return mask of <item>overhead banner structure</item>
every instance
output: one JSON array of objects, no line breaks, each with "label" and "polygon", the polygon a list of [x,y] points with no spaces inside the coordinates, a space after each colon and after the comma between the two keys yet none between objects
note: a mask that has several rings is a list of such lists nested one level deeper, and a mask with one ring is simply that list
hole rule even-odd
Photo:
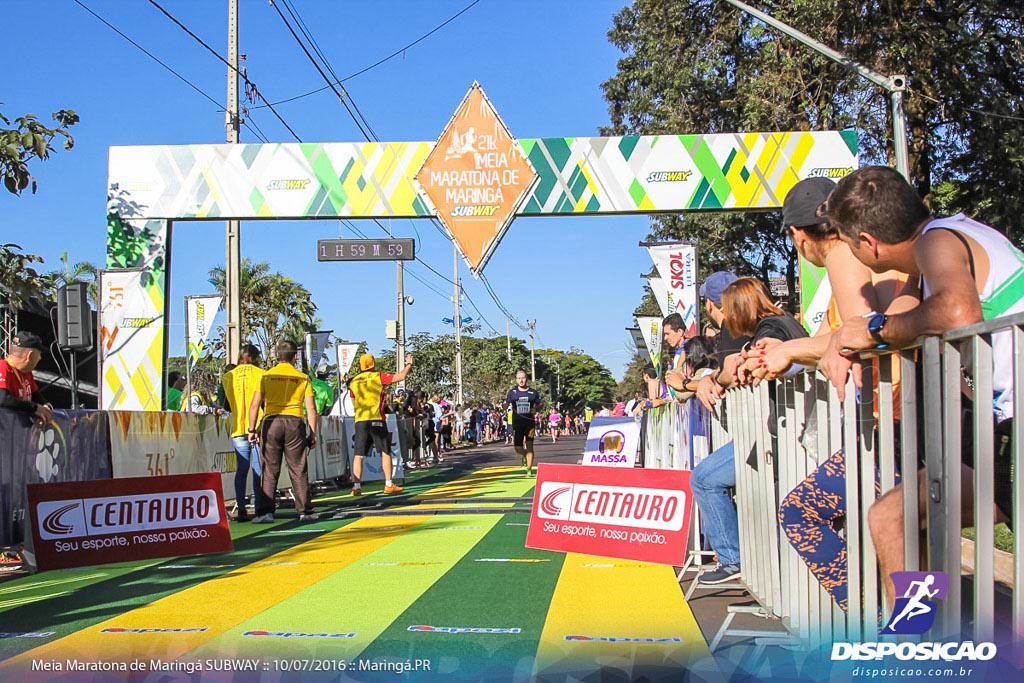
[{"label": "overhead banner structure", "polygon": [[185,297],[186,307],[186,343],[188,363],[188,370],[194,369],[205,348],[205,344],[213,327],[212,323],[224,298],[220,295],[206,295],[204,296],[191,296]]},{"label": "overhead banner structure", "polygon": [[662,375],[661,366],[662,334],[662,319],[654,316],[638,316],[636,320],[646,348],[648,349],[650,359],[660,377]]},{"label": "overhead banner structure", "polygon": [[[857,132],[784,132],[604,137],[513,138],[478,85],[474,84],[437,142],[286,143],[110,147],[108,189],[108,268],[144,268],[143,288],[163,316],[170,221],[182,219],[441,218],[458,241],[475,274],[481,271],[515,216],[641,214],[692,211],[774,210],[797,181],[812,176],[841,177],[857,166]],[[118,351],[128,356],[119,374],[103,374],[104,407],[158,410],[162,404],[164,364],[164,338],[152,341],[135,336]],[[156,359],[127,378],[144,356]]]},{"label": "overhead banner structure", "polygon": [[689,337],[696,335],[698,322],[697,307],[698,290],[697,285],[697,260],[696,249],[692,244],[679,244],[649,245],[647,248],[661,278],[666,304],[666,315],[678,313],[683,317],[685,335]]},{"label": "overhead banner structure", "polygon": [[121,270],[105,270],[100,273],[100,293],[99,322],[100,334],[99,357],[101,381],[100,409],[108,410],[120,409],[127,410],[159,411],[163,408],[164,394],[165,323],[164,316],[163,279],[146,267]]},{"label": "overhead banner structure", "polygon": [[438,219],[446,226],[475,274],[482,271],[538,177],[532,166],[479,85],[475,81],[416,176],[417,181],[436,209]]},{"label": "overhead banner structure", "polygon": [[670,312],[674,312],[674,306],[670,305],[669,293],[665,285],[665,281],[661,277],[653,276],[647,276],[648,283],[656,300],[663,317],[667,316]]}]

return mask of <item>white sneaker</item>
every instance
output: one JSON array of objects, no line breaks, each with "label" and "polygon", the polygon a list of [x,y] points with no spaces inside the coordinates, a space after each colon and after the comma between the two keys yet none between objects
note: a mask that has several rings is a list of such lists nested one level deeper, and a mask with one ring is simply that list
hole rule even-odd
[{"label": "white sneaker", "polygon": [[274,521],[274,517],[272,513],[266,513],[266,514],[253,517],[251,523],[256,524],[262,524],[271,523]]},{"label": "white sneaker", "polygon": [[318,513],[309,513],[307,514],[302,514],[298,517],[300,522],[308,522],[315,521],[319,520],[320,516]]}]

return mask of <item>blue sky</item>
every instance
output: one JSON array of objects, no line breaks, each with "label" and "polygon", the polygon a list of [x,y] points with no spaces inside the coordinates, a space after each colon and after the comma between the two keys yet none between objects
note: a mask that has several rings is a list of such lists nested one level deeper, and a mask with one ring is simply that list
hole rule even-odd
[{"label": "blue sky", "polygon": [[[217,107],[70,0],[43,0],[32,3],[5,3],[5,38],[9,62],[0,91],[0,109],[8,118],[30,112],[42,118],[63,107],[76,110],[83,121],[72,129],[76,147],[32,168],[40,191],[20,197],[0,193],[0,238],[46,258],[44,269],[56,269],[65,250],[71,261],[104,262],[107,158],[109,146],[224,142],[224,115]],[[607,40],[607,32],[625,0],[482,0],[450,24],[397,57],[346,82],[346,88],[381,140],[435,140],[474,80],[479,81],[515,137],[592,136],[609,121],[600,83],[614,74],[619,53]],[[648,233],[648,220],[637,217],[518,218],[483,272],[504,305],[518,320],[537,319],[538,347],[583,348],[620,377],[633,349],[626,328],[643,293],[641,274],[652,266],[645,250],[636,245]],[[350,340],[365,340],[374,351],[388,347],[383,321],[396,318],[394,265],[390,263],[318,263],[314,254],[317,239],[357,236],[337,220],[295,222],[247,222],[242,225],[242,256],[264,261],[311,289],[325,327]],[[470,4],[473,0],[291,0],[335,71],[344,79],[409,44]],[[250,78],[273,103],[325,86],[267,0],[240,0],[240,46]],[[145,0],[81,0],[89,7],[220,103],[225,101],[226,67]],[[210,293],[207,270],[224,263],[224,222],[175,223],[169,308],[171,354],[183,353],[183,296]],[[359,130],[329,90],[276,107],[304,142],[362,141]],[[407,334],[423,331],[436,335],[452,331],[441,319],[452,316],[452,286],[416,262],[406,269],[405,290],[416,302],[406,309]],[[227,0],[164,0],[159,3],[213,48],[226,54]],[[453,271],[452,244],[428,223],[397,219],[389,225],[396,236],[417,238],[417,257],[450,279]],[[462,263],[460,272],[467,297],[463,314],[484,320],[504,335],[505,317]],[[295,140],[267,109],[251,109],[250,118],[272,142]],[[385,236],[375,224],[364,220],[356,225],[369,237]],[[242,128],[242,142],[259,142],[250,130]]]}]

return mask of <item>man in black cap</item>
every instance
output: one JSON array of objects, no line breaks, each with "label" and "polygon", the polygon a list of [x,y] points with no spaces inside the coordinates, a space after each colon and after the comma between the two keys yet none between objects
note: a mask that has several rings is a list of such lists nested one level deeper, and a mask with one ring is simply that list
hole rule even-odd
[{"label": "man in black cap", "polygon": [[0,362],[0,408],[6,409],[26,414],[43,423],[51,421],[53,417],[52,407],[45,403],[39,394],[37,385],[33,376],[33,371],[40,361],[44,347],[41,338],[29,331],[18,331],[11,340],[8,356]]}]

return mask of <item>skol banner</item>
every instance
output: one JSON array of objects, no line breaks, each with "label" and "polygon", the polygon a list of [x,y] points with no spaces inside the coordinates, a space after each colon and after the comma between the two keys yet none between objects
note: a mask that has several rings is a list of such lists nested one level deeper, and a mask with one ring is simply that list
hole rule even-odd
[{"label": "skol banner", "polygon": [[697,256],[695,246],[688,244],[648,245],[648,251],[663,282],[666,301],[666,314],[679,313],[683,319],[686,336],[694,336],[697,332],[697,300],[698,296],[697,279]]},{"label": "skol banner", "polygon": [[638,316],[636,320],[653,365],[660,376],[661,370],[662,328],[662,318],[651,316]]},{"label": "skol banner", "polygon": [[[400,440],[397,418],[396,414],[388,414],[385,423],[388,431],[389,451],[392,457],[392,478],[404,478],[404,465],[401,457]],[[385,480],[381,455],[376,448],[371,447],[370,453],[364,455],[362,482]],[[351,469],[354,458],[355,421],[353,417],[344,417],[344,442],[347,460]]]},{"label": "skol banner", "polygon": [[663,317],[674,311],[674,307],[670,307],[670,296],[665,284],[664,278],[653,276],[648,276],[647,280],[661,312]]},{"label": "skol banner", "polygon": [[103,479],[112,477],[107,447],[107,414],[99,411],[55,411],[53,421],[40,425],[26,415],[0,409],[0,548],[24,541],[22,525],[27,516],[27,501],[25,494],[27,484]]},{"label": "skol banner", "polygon": [[339,375],[343,378],[347,375],[356,356],[359,346],[358,344],[337,344],[338,364]]},{"label": "skol banner", "polygon": [[218,295],[210,296],[190,296],[185,298],[186,304],[186,344],[189,369],[194,369],[203,352],[206,342],[213,327],[213,321],[221,305],[223,297]]},{"label": "skol banner", "polygon": [[587,437],[582,464],[633,468],[640,442],[640,422],[632,417],[595,417],[591,422]]},{"label": "skol banner", "polygon": [[[114,478],[141,477],[163,477],[168,475],[213,472],[221,476],[223,496],[227,498],[234,498],[233,480],[238,458],[231,439],[232,422],[228,418],[177,412],[142,413],[112,410],[109,414],[112,470]],[[290,481],[283,475],[281,487],[286,489]]]},{"label": "skol banner", "polygon": [[676,470],[624,469],[541,463],[538,467],[537,483],[526,546],[532,548],[634,560],[680,566],[686,561],[692,502],[689,471]]},{"label": "skol banner", "polygon": [[99,356],[101,379],[100,408],[107,409],[158,411],[162,409],[163,394],[164,304],[162,293],[154,297],[153,274],[146,269],[104,270],[100,275],[100,306],[99,317],[100,337]]},{"label": "skol banner", "polygon": [[318,331],[311,333],[307,333],[305,341],[305,351],[307,366],[311,374],[315,374],[322,371],[321,368],[326,367],[329,363],[327,353],[331,331]]},{"label": "skol banner", "polygon": [[54,569],[147,559],[233,551],[219,478],[216,473],[28,485],[30,517],[37,563],[40,569]]}]

